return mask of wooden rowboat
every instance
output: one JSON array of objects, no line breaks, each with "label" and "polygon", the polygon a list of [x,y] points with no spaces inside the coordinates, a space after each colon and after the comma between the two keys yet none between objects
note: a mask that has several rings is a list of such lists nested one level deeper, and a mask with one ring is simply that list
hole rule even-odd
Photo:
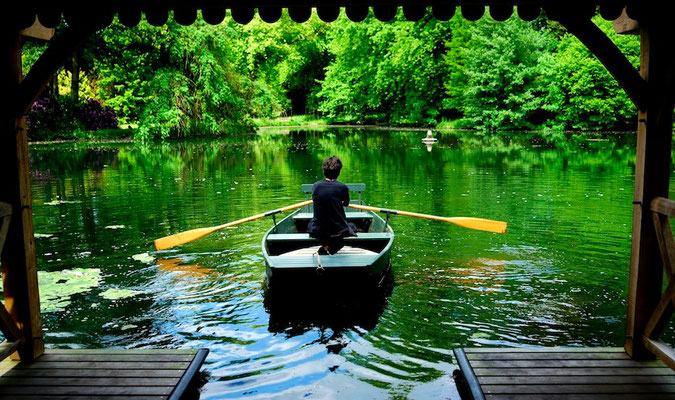
[{"label": "wooden rowboat", "polygon": [[[371,282],[380,283],[390,268],[391,248],[394,238],[394,232],[387,222],[377,214],[371,211],[356,211],[350,208],[345,209],[348,221],[354,223],[358,229],[357,236],[345,238],[345,247],[334,255],[318,255],[319,241],[309,236],[307,226],[313,215],[313,205],[308,205],[297,210],[276,224],[263,236],[262,249],[266,265],[267,276],[272,280],[290,280],[311,278],[328,279],[344,278],[359,283]],[[362,204],[361,194],[365,189],[365,184],[348,184],[349,190],[358,194],[358,199],[351,201],[355,204]],[[304,184],[301,188],[304,193],[311,195],[312,184]]]}]

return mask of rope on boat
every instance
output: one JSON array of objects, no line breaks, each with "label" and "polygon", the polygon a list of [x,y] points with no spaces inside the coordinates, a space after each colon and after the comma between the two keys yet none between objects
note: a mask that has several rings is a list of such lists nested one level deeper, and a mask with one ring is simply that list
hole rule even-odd
[{"label": "rope on boat", "polygon": [[320,255],[317,250],[314,254],[314,255],[316,258],[317,262],[317,266],[316,270],[322,272],[324,271],[324,269],[321,262]]}]

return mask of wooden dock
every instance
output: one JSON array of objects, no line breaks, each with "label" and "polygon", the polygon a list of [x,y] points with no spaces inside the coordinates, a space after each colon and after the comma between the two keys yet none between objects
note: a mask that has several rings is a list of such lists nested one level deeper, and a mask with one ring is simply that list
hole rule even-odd
[{"label": "wooden dock", "polygon": [[87,399],[174,400],[181,398],[195,378],[208,353],[206,349],[193,350],[187,349],[160,350],[156,349],[142,350],[110,349],[64,350],[49,349],[34,362],[22,363],[7,359],[0,363],[0,399],[19,399],[24,400],[43,399],[47,400],[64,399]]},{"label": "wooden dock", "polygon": [[594,400],[620,400],[629,399],[652,400],[675,399],[675,372],[659,360],[639,361],[632,360],[622,348],[468,348],[453,350],[460,369],[455,371],[454,376],[462,399],[523,400],[539,399]]}]

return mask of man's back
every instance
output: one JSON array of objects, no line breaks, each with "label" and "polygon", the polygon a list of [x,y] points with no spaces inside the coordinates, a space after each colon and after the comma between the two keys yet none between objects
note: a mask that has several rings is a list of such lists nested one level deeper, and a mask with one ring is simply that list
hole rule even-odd
[{"label": "man's back", "polygon": [[314,184],[312,190],[312,198],[314,202],[314,217],[307,229],[312,237],[322,238],[352,236],[356,235],[353,225],[348,223],[343,208],[349,204],[349,189],[344,183],[334,180],[321,180]]}]

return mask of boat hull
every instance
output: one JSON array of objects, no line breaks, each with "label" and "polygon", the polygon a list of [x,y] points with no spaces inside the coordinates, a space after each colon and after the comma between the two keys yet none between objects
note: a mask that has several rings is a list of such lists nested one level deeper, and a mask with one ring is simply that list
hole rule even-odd
[{"label": "boat hull", "polygon": [[276,285],[301,282],[324,283],[338,284],[342,283],[352,285],[363,283],[368,285],[380,284],[391,267],[391,248],[394,238],[393,229],[378,215],[370,211],[360,212],[347,211],[348,220],[356,224],[359,229],[356,237],[345,238],[345,247],[335,255],[317,255],[319,241],[309,236],[306,232],[307,221],[312,217],[311,205],[302,208],[285,218],[267,232],[262,241],[263,254],[266,264],[266,273],[271,285]]}]

